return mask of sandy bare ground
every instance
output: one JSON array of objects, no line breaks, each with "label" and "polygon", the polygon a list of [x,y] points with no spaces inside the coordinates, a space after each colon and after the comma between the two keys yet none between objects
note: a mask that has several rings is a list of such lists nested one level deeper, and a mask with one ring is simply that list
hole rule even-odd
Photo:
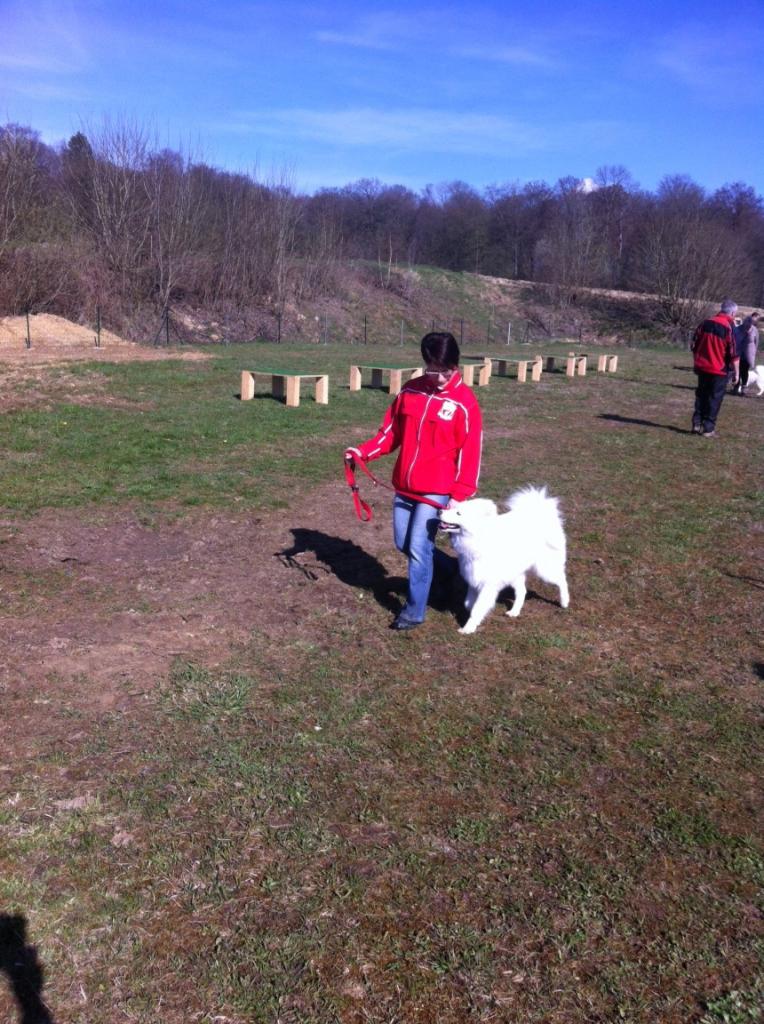
[{"label": "sandy bare ground", "polygon": [[100,347],[95,346],[95,330],[51,314],[38,314],[30,317],[29,328],[31,347],[27,348],[27,322],[24,316],[0,318],[0,372],[5,372],[3,364],[26,367],[76,361],[93,360],[110,362],[149,361],[168,359],[203,359],[209,357],[204,353],[138,345],[106,330],[101,330]]}]

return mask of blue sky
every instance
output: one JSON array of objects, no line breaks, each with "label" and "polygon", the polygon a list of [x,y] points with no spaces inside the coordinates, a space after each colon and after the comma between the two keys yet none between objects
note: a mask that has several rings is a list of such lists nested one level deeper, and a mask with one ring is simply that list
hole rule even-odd
[{"label": "blue sky", "polygon": [[764,196],[764,0],[601,2],[549,0],[435,4],[422,0],[405,3],[284,2],[35,0],[0,0],[0,123],[11,120],[38,129],[46,142],[56,143],[111,116],[152,126],[160,145],[189,150],[216,167],[287,177],[302,192],[368,178],[419,188],[460,179],[480,189],[492,184],[591,176],[602,165],[624,165],[642,187],[652,190],[667,174],[687,174],[710,191],[730,181],[744,181]]}]

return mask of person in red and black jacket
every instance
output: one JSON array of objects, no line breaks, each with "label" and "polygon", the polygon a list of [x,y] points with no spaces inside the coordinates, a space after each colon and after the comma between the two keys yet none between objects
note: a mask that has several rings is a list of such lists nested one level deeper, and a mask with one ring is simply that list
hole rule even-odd
[{"label": "person in red and black jacket", "polygon": [[377,434],[366,442],[345,450],[345,460],[370,462],[395,450],[399,452],[392,476],[396,493],[393,506],[393,528],[396,547],[408,557],[408,599],[392,625],[395,630],[410,630],[424,621],[434,571],[448,576],[453,573],[454,561],[434,545],[438,524],[438,509],[423,498],[449,507],[473,496],[477,492],[482,446],[482,421],[480,409],[472,390],[464,384],[458,370],[460,354],[455,338],[448,332],[431,332],[422,339],[421,351],[426,367],[424,375],[407,383],[389,408]]},{"label": "person in red and black jacket", "polygon": [[717,437],[716,422],[724,396],[728,377],[736,357],[735,337],[734,333],[735,323],[734,318],[738,308],[732,300],[726,299],[721,304],[719,313],[701,323],[695,331],[692,346],[694,369],[698,379],[695,395],[695,404],[692,423],[692,432],[709,439]]}]

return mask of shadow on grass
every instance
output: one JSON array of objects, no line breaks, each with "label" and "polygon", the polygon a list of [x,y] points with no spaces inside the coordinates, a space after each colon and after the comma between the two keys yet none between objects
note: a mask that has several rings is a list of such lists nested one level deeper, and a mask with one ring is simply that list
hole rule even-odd
[{"label": "shadow on grass", "polygon": [[756,674],[759,679],[764,679],[764,662],[754,662],[754,670]]},{"label": "shadow on grass", "polygon": [[626,417],[616,414],[599,414],[598,418],[619,423],[646,426],[662,429],[677,433],[691,435],[692,433],[691,429],[680,428],[669,424],[663,424],[639,418],[634,418]]},{"label": "shadow on grass", "polygon": [[35,947],[27,943],[26,920],[23,916],[0,914],[0,971],[6,975],[13,995],[17,1003],[20,1015],[19,1020],[20,1024],[54,1024],[53,1018],[45,1005],[42,996],[44,973],[38,959]]},{"label": "shadow on grass", "polygon": [[741,574],[737,574],[725,571],[721,573],[729,578],[750,584],[757,589],[764,589],[764,581],[759,577]]},{"label": "shadow on grass", "polygon": [[[406,581],[400,577],[389,577],[381,563],[352,541],[328,535],[318,530],[302,528],[292,528],[294,543],[292,547],[277,553],[282,563],[301,572],[307,579],[316,580],[322,573],[336,576],[342,583],[369,591],[380,605],[390,611],[397,612],[401,603],[395,595],[406,589]],[[310,563],[298,557],[312,551],[317,561]]]}]

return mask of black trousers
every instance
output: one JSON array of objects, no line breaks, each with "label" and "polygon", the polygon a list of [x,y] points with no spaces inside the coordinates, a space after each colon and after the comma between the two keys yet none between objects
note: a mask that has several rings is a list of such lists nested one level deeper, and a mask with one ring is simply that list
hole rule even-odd
[{"label": "black trousers", "polygon": [[713,432],[722,403],[726,388],[727,374],[714,374],[696,371],[698,381],[695,394],[695,405],[693,417],[693,427],[699,427],[705,432]]},{"label": "black trousers", "polygon": [[745,357],[741,355],[739,365],[739,385],[743,387],[747,386],[749,377],[750,365]]}]

